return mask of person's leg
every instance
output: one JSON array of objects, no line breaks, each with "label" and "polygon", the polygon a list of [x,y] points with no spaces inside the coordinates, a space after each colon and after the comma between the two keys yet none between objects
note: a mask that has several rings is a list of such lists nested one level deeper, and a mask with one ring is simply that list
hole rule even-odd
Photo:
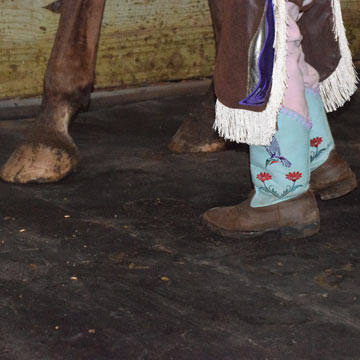
[{"label": "person's leg", "polygon": [[304,77],[301,65],[300,66],[302,54],[301,43],[303,38],[297,23],[301,15],[298,6],[287,1],[288,24],[287,29],[287,53],[286,66],[288,77],[287,87],[282,106],[296,112],[309,121],[308,106],[305,97],[305,90]]},{"label": "person's leg", "polygon": [[309,116],[312,122],[312,127],[310,131],[310,160],[311,182],[311,189],[315,192],[319,194],[322,200],[327,200],[339,197],[349,193],[357,187],[357,183],[355,175],[351,170],[347,163],[342,157],[338,155],[335,149],[335,144],[327,118],[326,112],[319,91],[319,74],[311,65],[307,63],[302,48],[299,62],[299,66],[303,75],[305,90],[305,96],[309,112]]},{"label": "person's leg", "polygon": [[306,87],[306,97],[308,105],[310,117],[313,125],[310,131],[310,159],[311,181],[311,189],[318,194],[322,200],[327,200],[337,198],[347,194],[354,190],[357,186],[356,177],[345,160],[336,152],[335,145],[322,100],[318,90],[311,87]]},{"label": "person's leg", "polygon": [[217,208],[210,210],[204,214],[203,219],[212,230],[226,236],[230,236],[238,238],[256,236],[267,231],[278,230],[287,237],[300,237],[309,236],[319,231],[319,215],[315,198],[313,194],[309,189],[310,175],[309,130],[311,124],[306,100],[303,75],[299,65],[301,54],[301,43],[302,37],[297,25],[300,14],[298,6],[287,1],[288,19],[288,51],[287,62],[288,84],[282,108],[278,116],[278,129],[269,146],[250,146],[250,163],[251,177],[255,190],[247,201],[233,207]]},{"label": "person's leg", "polygon": [[[291,2],[287,2],[288,23],[287,28],[287,51],[286,68],[288,76],[287,87],[281,110],[278,116],[277,123],[278,129],[270,145],[265,147],[261,146],[250,146],[250,166],[253,184],[255,185],[255,193],[250,206],[257,207],[269,205],[293,198],[307,191],[310,182],[309,153],[309,131],[311,124],[305,93],[304,77],[300,64],[302,53],[301,46],[302,36],[297,24],[301,14],[298,6]],[[300,181],[293,183],[293,186],[289,186],[288,174],[294,172],[302,176]],[[268,182],[259,181],[258,174],[269,172],[272,179]]]}]

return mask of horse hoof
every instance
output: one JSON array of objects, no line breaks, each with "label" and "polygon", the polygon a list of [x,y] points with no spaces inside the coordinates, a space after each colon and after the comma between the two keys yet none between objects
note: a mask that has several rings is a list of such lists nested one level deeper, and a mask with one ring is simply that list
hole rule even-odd
[{"label": "horse hoof", "polygon": [[225,150],[225,143],[222,139],[207,142],[207,143],[198,144],[191,143],[186,140],[182,139],[180,135],[178,138],[175,134],[171,141],[168,145],[169,151],[176,153],[198,153],[202,152],[204,153],[219,152]]},{"label": "horse hoof", "polygon": [[46,183],[55,182],[65,177],[69,172],[75,168],[78,163],[78,151],[74,145],[73,151],[68,151],[64,149],[53,147],[39,143],[26,143],[18,146],[17,148],[0,170],[0,177],[5,181],[13,183],[27,183],[31,182],[40,183]]},{"label": "horse hoof", "polygon": [[216,152],[224,150],[226,144],[224,140],[218,136],[216,132],[212,129],[212,125],[203,121],[197,121],[191,118],[183,123],[172,138],[168,146],[169,150],[176,153],[206,152]]}]

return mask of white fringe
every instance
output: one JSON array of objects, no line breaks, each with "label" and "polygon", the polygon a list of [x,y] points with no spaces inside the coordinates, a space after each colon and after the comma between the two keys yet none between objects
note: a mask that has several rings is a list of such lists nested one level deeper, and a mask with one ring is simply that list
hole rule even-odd
[{"label": "white fringe", "polygon": [[223,138],[240,143],[247,143],[251,145],[269,145],[276,130],[277,116],[282,104],[286,88],[287,78],[286,64],[287,44],[287,19],[286,2],[283,0],[275,0],[273,1],[276,20],[275,25],[275,39],[274,43],[275,53],[271,92],[266,109],[261,112],[257,112],[240,109],[236,109],[230,108],[224,105],[218,100],[216,106],[216,117],[214,127]]},{"label": "white fringe", "polygon": [[358,80],[356,71],[353,63],[348,41],[346,37],[346,31],[343,22],[340,0],[332,0],[332,5],[334,21],[334,29],[333,29],[336,39],[339,43],[341,59],[335,71],[326,79],[320,84],[320,92],[325,108],[327,112],[335,111],[339,107],[343,106],[345,102],[349,100],[351,96],[356,92]]}]

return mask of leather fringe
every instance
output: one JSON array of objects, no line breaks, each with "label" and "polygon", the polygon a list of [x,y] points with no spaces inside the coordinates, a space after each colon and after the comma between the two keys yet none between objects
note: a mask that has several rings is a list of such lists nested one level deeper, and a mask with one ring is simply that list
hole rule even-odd
[{"label": "leather fringe", "polygon": [[[276,130],[276,126],[277,116],[281,108],[286,88],[287,77],[286,64],[286,58],[287,48],[286,44],[287,24],[287,17],[285,0],[273,0],[275,15],[277,20],[275,27],[276,36],[274,44],[275,50],[275,58],[272,81],[272,89],[266,109],[260,113],[247,110],[229,108],[217,100],[216,107],[216,116],[213,128],[218,131],[221,136],[228,140],[251,145],[269,145]],[[331,112],[344,105],[357,90],[358,77],[353,63],[351,53],[346,35],[346,31],[343,23],[340,0],[331,0],[332,4],[334,20],[334,28],[333,30],[340,47],[341,59],[335,71],[326,79],[320,85],[320,92],[326,111]]]},{"label": "leather fringe", "polygon": [[266,109],[262,112],[255,112],[247,110],[229,108],[217,100],[216,107],[216,117],[214,125],[214,129],[218,131],[221,136],[228,140],[251,145],[269,145],[276,130],[277,116],[280,110],[283,100],[285,92],[287,80],[286,62],[287,46],[287,19],[286,4],[284,0],[273,0],[274,11],[276,19],[275,26],[275,39],[274,43],[275,53],[271,92]]},{"label": "leather fringe", "polygon": [[358,80],[356,71],[353,63],[348,41],[346,37],[346,31],[344,25],[342,16],[340,0],[332,0],[332,4],[334,24],[333,30],[337,41],[339,42],[341,57],[340,61],[335,71],[326,79],[320,84],[320,92],[325,108],[327,112],[335,111],[339,107],[343,106],[346,101],[350,100],[350,97],[356,92]]}]

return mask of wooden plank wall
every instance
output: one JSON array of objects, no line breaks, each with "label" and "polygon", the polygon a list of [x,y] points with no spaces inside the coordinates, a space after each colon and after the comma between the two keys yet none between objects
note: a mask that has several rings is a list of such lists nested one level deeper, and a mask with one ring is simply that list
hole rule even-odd
[{"label": "wooden plank wall", "polygon": [[360,0],[341,0],[341,3],[343,11],[343,16],[344,20],[347,30],[347,36],[351,46],[354,58],[357,63],[360,61]]},{"label": "wooden plank wall", "polygon": [[[98,55],[96,75],[96,88],[104,88],[143,84],[153,82],[211,76],[214,62],[214,43],[207,0],[107,0],[103,23]],[[59,15],[44,9],[52,0],[0,0],[0,88],[0,99],[38,95],[42,90],[42,79],[58,23]],[[355,57],[360,59],[360,5],[358,0],[343,0],[344,16],[348,29],[348,34]]]}]

